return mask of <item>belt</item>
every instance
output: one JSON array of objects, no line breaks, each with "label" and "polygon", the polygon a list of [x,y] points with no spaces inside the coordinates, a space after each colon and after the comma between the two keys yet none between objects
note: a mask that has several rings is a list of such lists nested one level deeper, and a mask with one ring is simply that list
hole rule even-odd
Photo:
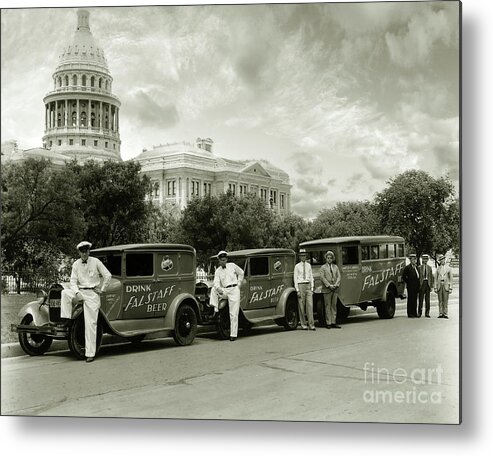
[{"label": "belt", "polygon": [[232,285],[225,286],[225,288],[230,288],[235,287],[238,285],[236,284],[230,284]]},{"label": "belt", "polygon": [[441,282],[444,282],[444,280],[441,280]]},{"label": "belt", "polygon": [[302,281],[298,282],[298,284],[308,284],[311,282],[307,281]]},{"label": "belt", "polygon": [[84,290],[93,290],[96,288],[94,287],[79,287],[79,289]]}]

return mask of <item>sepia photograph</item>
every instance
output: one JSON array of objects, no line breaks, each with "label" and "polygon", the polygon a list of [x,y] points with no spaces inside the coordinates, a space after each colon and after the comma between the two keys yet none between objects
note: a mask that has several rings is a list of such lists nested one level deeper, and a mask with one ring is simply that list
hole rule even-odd
[{"label": "sepia photograph", "polygon": [[1,416],[215,420],[344,423],[460,424],[462,420],[461,385],[461,59],[462,5],[459,1],[156,5],[89,5],[18,7],[1,4]]}]

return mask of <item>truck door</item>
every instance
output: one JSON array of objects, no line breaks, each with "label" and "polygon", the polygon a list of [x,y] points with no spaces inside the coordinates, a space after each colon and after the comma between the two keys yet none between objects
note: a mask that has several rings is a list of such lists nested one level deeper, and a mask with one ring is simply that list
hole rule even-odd
[{"label": "truck door", "polygon": [[244,310],[265,308],[275,306],[270,299],[270,291],[271,287],[269,269],[269,256],[258,256],[256,257],[250,257],[248,261],[248,286],[247,295],[244,306]]},{"label": "truck door", "polygon": [[362,282],[361,259],[359,244],[350,244],[340,246],[337,264],[338,264],[341,275],[341,283],[339,291],[339,298],[343,304],[348,305],[360,302],[360,297]]}]

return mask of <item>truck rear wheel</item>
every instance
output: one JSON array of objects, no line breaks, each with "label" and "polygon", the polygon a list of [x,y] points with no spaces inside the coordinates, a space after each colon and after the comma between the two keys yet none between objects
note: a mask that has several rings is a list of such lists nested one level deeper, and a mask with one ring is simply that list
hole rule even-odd
[{"label": "truck rear wheel", "polygon": [[394,317],[395,313],[395,296],[392,290],[387,290],[385,300],[380,300],[377,304],[377,313],[380,318],[385,319],[390,319]]},{"label": "truck rear wheel", "polygon": [[286,304],[285,312],[285,316],[283,320],[283,325],[286,330],[293,330],[297,328],[299,320],[298,313],[298,305],[297,298],[295,294],[291,294],[288,298]]},{"label": "truck rear wheel", "polygon": [[[22,349],[27,354],[31,356],[38,356],[44,354],[50,347],[52,343],[53,339],[50,337],[34,333],[27,333],[23,332],[18,334],[18,339]],[[31,314],[27,314],[22,318],[21,323],[23,325],[33,325],[33,317]]]},{"label": "truck rear wheel", "polygon": [[[82,313],[74,320],[69,328],[68,339],[68,345],[70,350],[74,355],[77,358],[81,360],[86,358],[85,351],[85,329],[84,314]],[[97,326],[96,345],[96,355],[100,348],[102,342],[103,330],[102,325],[98,322]]]},{"label": "truck rear wheel", "polygon": [[197,330],[197,317],[193,308],[188,304],[182,304],[177,311],[175,319],[175,328],[173,332],[173,337],[176,343],[181,346],[190,345],[195,338]]}]

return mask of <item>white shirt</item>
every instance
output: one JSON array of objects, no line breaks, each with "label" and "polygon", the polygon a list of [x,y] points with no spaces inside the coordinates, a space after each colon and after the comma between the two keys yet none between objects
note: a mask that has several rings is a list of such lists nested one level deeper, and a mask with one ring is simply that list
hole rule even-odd
[{"label": "white shirt", "polygon": [[304,282],[310,284],[310,287],[313,291],[314,286],[314,282],[311,265],[306,261],[301,261],[295,265],[294,272],[294,285],[297,292],[300,290],[298,284]]},{"label": "white shirt", "polygon": [[76,294],[80,288],[93,288],[99,285],[102,277],[103,281],[101,287],[101,291],[105,290],[112,276],[108,270],[99,259],[92,257],[88,257],[87,263],[83,263],[81,258],[77,260],[73,263],[71,276],[70,280],[71,288]]},{"label": "white shirt", "polygon": [[227,263],[224,269],[221,265],[216,269],[214,279],[214,287],[217,291],[230,285],[234,285],[242,282],[244,275],[244,271],[238,266],[234,263]]}]

